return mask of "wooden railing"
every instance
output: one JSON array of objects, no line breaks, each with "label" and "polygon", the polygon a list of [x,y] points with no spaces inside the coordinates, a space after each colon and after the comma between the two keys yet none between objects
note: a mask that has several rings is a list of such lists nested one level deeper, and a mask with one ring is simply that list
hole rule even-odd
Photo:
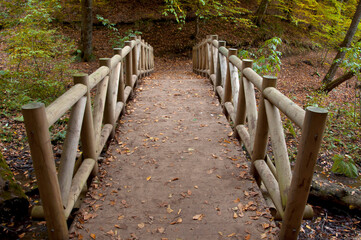
[{"label": "wooden railing", "polygon": [[[49,239],[68,239],[68,229],[66,221],[82,191],[87,185],[87,179],[97,175],[98,169],[97,160],[108,139],[114,137],[116,123],[133,91],[138,79],[149,74],[154,68],[154,61],[153,48],[138,37],[134,37],[132,41],[127,41],[124,48],[115,48],[113,57],[100,59],[101,67],[90,75],[84,74],[77,74],[74,78],[74,86],[57,99],[46,108],[43,103],[32,103],[25,105],[22,109],[34,168],[41,199],[42,206],[32,207],[32,217],[45,217],[47,224]],[[66,136],[62,149],[60,164],[57,170],[55,165],[49,130],[54,123],[67,113],[71,109]],[[89,92],[96,87],[95,95]],[[80,151],[82,156],[77,156]]]},{"label": "wooden railing", "polygon": [[[193,69],[196,73],[210,78],[223,106],[225,114],[231,121],[235,131],[235,135],[240,138],[251,158],[252,164],[251,170],[258,184],[264,191],[265,198],[271,207],[274,217],[282,220],[280,239],[297,239],[302,219],[312,217],[313,211],[311,206],[306,205],[314,169],[323,135],[327,113],[325,109],[313,107],[309,107],[304,110],[276,89],[277,78],[272,76],[260,76],[252,70],[252,60],[237,58],[237,49],[227,49],[225,41],[218,41],[217,35],[210,35],[193,48]],[[298,149],[298,153],[293,173],[291,169],[281,118],[279,111],[283,112],[286,116],[302,129],[302,134]],[[261,94],[258,104],[258,110],[255,94],[255,89],[259,90]],[[269,136],[273,154],[267,154]]]}]

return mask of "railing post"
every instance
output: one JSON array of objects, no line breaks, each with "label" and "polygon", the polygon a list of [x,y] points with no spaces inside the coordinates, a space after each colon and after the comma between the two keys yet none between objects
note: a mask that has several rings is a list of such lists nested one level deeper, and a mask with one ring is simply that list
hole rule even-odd
[{"label": "railing post", "polygon": [[[246,68],[252,68],[253,61],[248,59],[243,59],[242,62],[242,69],[241,69],[239,82],[240,86],[239,91],[237,108],[236,113],[236,117],[234,125],[235,126],[242,124],[243,125],[245,124],[246,116],[246,103],[244,89],[243,78],[244,78],[243,74],[243,70]],[[236,134],[239,134],[237,133],[239,132],[235,131]]]},{"label": "railing post", "polygon": [[[129,86],[132,87],[132,72],[133,74],[132,65],[133,49],[126,55],[125,59],[126,71],[126,75],[125,86]],[[125,41],[125,46],[130,46],[128,47],[132,48],[132,41]]]},{"label": "railing post", "polygon": [[[211,41],[211,39],[212,35],[207,35],[206,38],[205,45],[206,61],[206,70],[209,71],[210,71],[210,45],[209,41]],[[206,75],[207,77],[207,72]]]},{"label": "railing post", "polygon": [[[119,79],[116,79],[116,81],[119,81],[118,88],[117,102],[121,102],[125,103],[124,92],[125,85],[124,82],[124,63],[123,58],[121,58],[120,67],[119,71],[120,71],[119,75]],[[122,56],[122,48],[113,48],[114,54],[118,54],[118,55]]]},{"label": "railing post", "polygon": [[115,103],[116,93],[117,89],[115,89],[115,83],[114,72],[112,68],[111,67],[111,59],[109,58],[101,58],[100,61],[100,65],[108,67],[110,72],[109,73],[109,81],[107,90],[105,106],[104,111],[104,118],[103,120],[104,124],[111,124],[113,127],[112,132],[110,136],[112,138],[114,138],[115,134]]},{"label": "railing post", "polygon": [[[268,133],[269,129],[268,124],[266,112],[264,98],[263,94],[263,90],[267,88],[268,87],[276,87],[277,78],[272,76],[265,76],[263,77],[262,86],[262,92],[259,107],[258,113],[258,117],[256,131],[254,143],[252,157],[252,162],[262,159],[264,160],[266,156],[266,152],[268,140]],[[255,170],[253,163],[251,171],[254,175],[258,183],[260,183],[259,181],[258,175]]]},{"label": "railing post", "polygon": [[216,79],[215,90],[217,86],[221,86],[222,84],[222,79],[221,68],[221,64],[220,60],[221,61],[219,49],[221,47],[226,47],[226,42],[224,41],[218,41],[218,45],[217,54],[218,54],[217,58],[216,75]]},{"label": "railing post", "polygon": [[146,49],[145,47],[145,43],[144,39],[142,39],[141,44],[141,64],[140,68],[142,72],[142,76],[146,76],[147,74],[145,66],[145,60],[146,62],[145,53]]},{"label": "railing post", "polygon": [[211,35],[210,51],[210,57],[211,55],[210,62],[210,75],[214,74],[215,73],[214,58],[214,51],[213,40],[217,40],[218,39],[218,35]]},{"label": "railing post", "polygon": [[134,40],[134,45],[132,53],[133,57],[132,55],[132,65],[133,75],[136,75],[138,78],[139,73],[138,73],[137,56],[137,37],[135,36],[136,37],[132,37],[133,42]]},{"label": "railing post", "polygon": [[231,102],[232,100],[232,92],[231,77],[231,73],[229,57],[237,54],[237,49],[231,48],[230,48],[228,52],[226,72],[226,79],[224,89],[224,93],[223,104],[227,102]]},{"label": "railing post", "polygon": [[63,207],[57,175],[50,138],[49,129],[49,123],[48,123],[45,111],[45,107],[43,103],[31,103],[22,107],[22,111],[24,118],[28,140],[30,147],[33,164],[37,179],[37,182],[43,206],[45,218],[46,219],[48,234],[50,239],[69,239],[68,230]]},{"label": "railing post", "polygon": [[298,153],[295,168],[294,170],[290,188],[288,194],[288,200],[284,216],[283,218],[280,239],[287,240],[297,239],[304,211],[305,206],[307,202],[309,192],[315,166],[322,139],[328,112],[324,109],[315,107],[307,107],[302,132],[301,141],[298,148]]},{"label": "railing post", "polygon": [[98,168],[96,150],[95,134],[94,132],[93,117],[91,107],[91,103],[90,92],[88,82],[88,75],[86,74],[81,73],[73,76],[74,85],[75,84],[80,83],[88,87],[88,90],[86,95],[87,99],[87,101],[84,114],[84,119],[82,124],[81,135],[81,141],[83,156],[84,159],[89,158],[94,159],[96,162],[91,176],[94,177],[96,176],[98,172]]}]

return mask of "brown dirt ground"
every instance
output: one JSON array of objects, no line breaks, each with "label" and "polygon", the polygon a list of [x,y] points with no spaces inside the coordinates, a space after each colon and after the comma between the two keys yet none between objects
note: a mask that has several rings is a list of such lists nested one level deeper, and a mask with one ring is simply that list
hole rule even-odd
[{"label": "brown dirt ground", "polygon": [[222,112],[217,99],[208,80],[191,73],[191,62],[187,60],[160,59],[156,67],[156,72],[142,80],[137,89],[135,99],[129,103],[121,124],[117,131],[116,140],[112,142],[101,168],[101,177],[94,181],[81,209],[71,228],[72,234],[76,238],[119,239],[275,239],[278,231],[253,178],[248,174],[249,166],[237,140],[231,137],[232,130]]}]

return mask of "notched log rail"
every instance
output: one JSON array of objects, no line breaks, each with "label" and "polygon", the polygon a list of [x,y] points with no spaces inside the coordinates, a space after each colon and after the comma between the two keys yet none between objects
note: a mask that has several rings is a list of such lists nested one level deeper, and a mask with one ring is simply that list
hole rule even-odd
[{"label": "notched log rail", "polygon": [[[252,70],[252,60],[246,59],[238,59],[237,54],[237,49],[227,49],[225,41],[219,41],[217,35],[208,35],[206,39],[197,44],[193,49],[192,59],[194,72],[210,79],[223,107],[224,111],[234,128],[235,134],[244,145],[251,158],[252,164],[251,171],[264,194],[266,201],[270,206],[271,212],[275,218],[282,219],[282,225],[280,239],[296,239],[300,228],[301,219],[313,217],[313,211],[311,205],[306,205],[313,173],[325,126],[327,111],[321,108],[309,107],[304,110],[276,89],[277,78],[272,76],[260,76]],[[293,173],[291,169],[281,118],[279,111],[283,112],[286,116],[302,129],[302,135],[298,147],[298,153]],[[261,92],[258,108],[256,103],[255,88]],[[266,153],[269,140],[272,146],[272,153]]]},{"label": "notched log rail", "polygon": [[[32,217],[45,217],[47,224],[49,239],[68,239],[68,229],[66,221],[86,184],[88,180],[97,174],[98,170],[97,160],[108,139],[114,137],[116,123],[122,112],[126,103],[133,91],[138,79],[151,73],[154,68],[154,59],[153,48],[138,37],[134,37],[131,41],[126,42],[125,48],[115,48],[113,57],[100,59],[101,67],[90,75],[80,74],[74,76],[74,86],[57,99],[46,108],[43,103],[32,103],[25,105],[22,109],[34,167],[37,179],[42,205],[33,207],[32,212]],[[49,132],[49,128],[70,109],[71,110],[58,171],[56,170]],[[93,99],[89,92],[96,87],[96,93]],[[77,158],[78,148],[83,153]],[[81,148],[77,147],[81,141]]]}]

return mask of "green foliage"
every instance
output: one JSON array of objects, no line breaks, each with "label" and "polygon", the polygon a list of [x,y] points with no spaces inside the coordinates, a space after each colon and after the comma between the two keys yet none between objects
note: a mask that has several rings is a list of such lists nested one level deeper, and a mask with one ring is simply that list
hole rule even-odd
[{"label": "green foliage", "polygon": [[111,30],[110,35],[110,39],[109,41],[112,45],[112,47],[117,47],[121,48],[124,47],[125,41],[127,41],[131,40],[131,36],[132,37],[143,34],[139,31],[134,31],[131,29],[128,30],[122,34],[119,31],[116,27],[114,23],[112,23],[107,19],[104,18],[100,15],[96,15],[96,18],[106,27],[110,30]]},{"label": "green foliage", "polygon": [[[297,27],[303,31],[307,31],[316,42],[322,43],[323,47],[331,49],[337,47],[344,37],[350,24],[358,2],[357,0],[350,0],[346,1],[332,0],[323,1],[315,0],[297,0],[293,1],[287,0],[281,0],[277,1],[270,1],[268,12],[273,14],[268,15],[268,18],[277,18],[290,23]],[[356,39],[360,39],[361,31],[356,34]]]},{"label": "green foliage", "polygon": [[343,48],[340,50],[345,52],[345,57],[341,62],[341,67],[342,67],[347,70],[354,72],[359,78],[361,67],[361,42],[356,42],[349,48]]},{"label": "green foliage", "polygon": [[278,71],[280,71],[281,65],[281,60],[280,58],[282,54],[280,51],[277,51],[277,47],[282,44],[282,39],[275,37],[268,40],[254,53],[246,50],[241,50],[238,54],[241,59],[249,58],[250,59],[255,59],[253,63],[253,68],[258,74],[263,75],[271,73],[277,76]]},{"label": "green foliage", "polygon": [[361,133],[360,124],[359,122],[355,121],[355,116],[361,114],[354,111],[352,104],[348,103],[327,103],[327,94],[320,92],[316,92],[311,95],[307,97],[306,106],[315,106],[320,107],[327,108],[329,113],[326,125],[326,129],[324,135],[324,139],[323,148],[334,151],[346,153],[348,155],[353,159],[361,159],[361,147],[359,144],[359,137]]},{"label": "green foliage", "polygon": [[351,157],[352,156],[346,155],[341,155],[337,154],[333,156],[332,160],[334,161],[331,171],[335,173],[344,175],[351,178],[357,178],[358,176],[358,171],[356,166],[354,162]]},{"label": "green foliage", "polygon": [[164,4],[163,15],[168,16],[169,14],[174,16],[177,22],[181,24],[185,24],[186,18],[188,14],[194,14],[200,19],[205,19],[218,18],[236,23],[246,27],[253,26],[252,22],[248,19],[241,16],[251,12],[244,8],[239,7],[240,1],[238,0],[221,1],[219,0],[198,0],[194,1],[188,0],[164,0]]},{"label": "green foliage", "polygon": [[10,67],[7,71],[3,71],[0,75],[0,87],[2,97],[0,97],[2,108],[14,109],[19,107],[30,100],[40,100],[46,103],[51,101],[64,92],[65,88],[68,83],[71,72],[69,66],[73,59],[70,54],[73,50],[74,46],[70,40],[59,34],[57,29],[50,29],[53,14],[60,8],[59,2],[54,0],[48,1],[28,0],[24,6],[22,15],[17,20],[18,24],[5,30],[2,34],[6,41]]}]

